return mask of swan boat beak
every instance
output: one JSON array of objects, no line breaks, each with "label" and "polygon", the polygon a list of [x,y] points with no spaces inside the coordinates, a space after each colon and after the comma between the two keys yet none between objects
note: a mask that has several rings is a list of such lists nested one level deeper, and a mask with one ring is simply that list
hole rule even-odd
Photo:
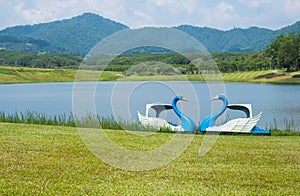
[{"label": "swan boat beak", "polygon": [[218,96],[216,96],[212,98],[211,97],[210,101],[218,100]]},{"label": "swan boat beak", "polygon": [[188,99],[184,97],[180,100],[182,100],[188,102]]}]

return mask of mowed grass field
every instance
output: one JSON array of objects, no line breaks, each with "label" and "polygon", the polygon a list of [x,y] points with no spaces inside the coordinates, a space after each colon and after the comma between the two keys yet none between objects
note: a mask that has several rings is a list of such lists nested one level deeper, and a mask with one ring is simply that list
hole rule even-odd
[{"label": "mowed grass field", "polygon": [[[300,77],[299,75],[297,79],[292,77],[300,74],[300,71],[296,72],[287,73],[283,71],[278,71],[275,73],[272,72],[272,70],[265,70],[261,71],[254,71],[238,72],[230,73],[212,74],[198,75],[200,74],[188,75],[162,75],[148,76],[144,76],[134,75],[125,77],[121,77],[117,80],[136,81],[142,81],[155,80],[170,81],[174,80],[181,81],[179,80],[188,81],[215,81],[213,80],[219,81],[221,80],[225,82],[240,82],[257,83],[261,83],[284,84],[300,84]],[[270,74],[275,74],[271,77]]]},{"label": "mowed grass field", "polygon": [[[212,150],[205,156],[200,158],[198,154],[204,135],[196,135],[184,153],[172,162],[162,167],[150,171],[134,172],[118,169],[106,164],[92,154],[81,140],[76,128],[64,127],[0,123],[0,195],[110,195],[224,195],[300,195],[300,136],[262,136],[240,135],[220,135]],[[116,130],[105,130],[108,136],[118,145],[137,150],[148,150],[156,148],[169,141],[173,134],[163,133],[157,133],[143,137]]]},{"label": "mowed grass field", "polygon": [[268,83],[289,84],[300,84],[300,77],[298,78],[293,78],[293,76],[298,75],[300,75],[300,71],[296,72],[287,73],[283,71],[277,71],[272,77],[268,78],[267,76],[268,74],[272,74],[272,70],[265,70],[263,71],[250,71],[246,72],[228,73],[224,73],[223,72],[222,77],[224,81],[237,82],[244,82],[263,83]]},{"label": "mowed grass field", "polygon": [[[292,77],[300,74],[300,71],[296,72],[287,73],[283,71],[278,71],[275,73],[272,73],[272,70],[265,70],[261,71],[254,71],[238,72],[230,73],[212,74],[198,75],[200,74],[188,75],[163,75],[147,76],[131,75],[133,76],[121,77],[117,80],[134,81],[146,81],[150,80],[155,81],[153,80],[162,81],[171,81],[175,80],[179,81],[183,80],[184,81],[215,81],[213,80],[219,81],[221,80],[225,82],[238,82],[261,83],[284,84],[300,84],[300,76],[297,79]],[[274,76],[268,77],[269,74],[274,74]]]},{"label": "mowed grass field", "polygon": [[262,71],[253,71],[245,72],[229,73],[223,73],[222,76],[224,80],[231,81],[241,81],[241,82],[254,80],[254,78],[258,76],[267,74],[272,72],[269,70],[266,70]]},{"label": "mowed grass field", "polygon": [[[203,75],[164,75],[146,76],[142,76],[134,75],[125,77],[122,72],[118,72],[106,71],[105,72],[89,70],[80,70],[80,81],[94,81],[96,77],[101,81],[117,81],[115,80],[124,81],[145,81],[149,80],[164,81],[179,81],[183,80],[198,81],[205,81],[205,78],[210,81],[215,79],[219,81],[220,79],[226,82],[239,82],[262,83],[294,84],[300,84],[300,76],[297,79],[292,77],[296,75],[300,75],[300,72],[296,72],[286,73],[283,71],[279,71],[271,77],[266,77],[270,74],[272,74],[272,70],[256,71],[241,72],[229,73],[223,73],[219,75],[211,75],[207,74],[203,78]],[[67,69],[50,69],[32,68],[12,67],[0,66],[0,84],[23,83],[57,82],[69,82],[78,81],[76,78],[77,70]]]},{"label": "mowed grass field", "polygon": [[[76,80],[77,70],[69,69],[49,69],[33,68],[11,67],[6,67],[2,66],[0,69],[0,84],[23,83],[31,83],[54,82],[72,82]],[[89,81],[93,78],[98,78],[102,81],[108,81],[115,80],[120,77],[120,72],[106,72],[87,70],[81,70],[81,74],[80,79],[84,81]]]}]

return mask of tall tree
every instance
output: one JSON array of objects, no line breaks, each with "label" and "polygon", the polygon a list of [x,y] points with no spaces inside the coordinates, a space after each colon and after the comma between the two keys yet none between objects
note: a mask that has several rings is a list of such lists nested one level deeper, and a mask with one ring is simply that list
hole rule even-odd
[{"label": "tall tree", "polygon": [[299,43],[300,37],[298,33],[297,37],[294,33],[291,33],[287,35],[282,35],[278,37],[269,45],[266,51],[269,56],[271,57],[271,61],[274,66],[278,68],[282,67],[287,69],[287,71],[291,71],[289,70],[294,69],[298,70],[299,68],[299,62],[298,64],[299,58]]}]

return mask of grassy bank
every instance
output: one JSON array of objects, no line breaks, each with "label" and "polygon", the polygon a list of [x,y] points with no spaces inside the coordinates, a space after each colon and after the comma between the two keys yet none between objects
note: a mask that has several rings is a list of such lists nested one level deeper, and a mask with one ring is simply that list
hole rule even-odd
[{"label": "grassy bank", "polygon": [[[206,156],[199,158],[198,153],[204,135],[197,135],[184,153],[168,165],[153,170],[141,172],[130,172],[111,167],[95,157],[86,147],[78,135],[76,128],[65,127],[0,123],[0,195],[35,195],[39,194],[50,195],[78,195],[85,194],[90,195],[111,194],[118,195],[122,194],[143,195],[155,194],[164,195],[202,194],[219,195],[300,195],[300,183],[299,179],[300,171],[300,137],[289,137],[247,136],[243,135],[231,136],[220,136],[212,149]],[[117,144],[137,150],[147,150],[161,145],[171,138],[173,134],[159,133],[141,137],[120,131],[106,130],[107,135]]]},{"label": "grassy bank", "polygon": [[224,81],[237,82],[242,82],[261,83],[265,83],[292,84],[300,84],[300,77],[296,78],[298,77],[295,76],[300,75],[300,71],[296,72],[287,73],[283,71],[276,71],[278,72],[274,73],[273,74],[271,70],[267,70],[265,71],[260,71],[244,72],[230,73],[226,73],[222,74],[223,79]]},{"label": "grassy bank", "polygon": [[[287,73],[283,71],[279,71],[273,74],[271,70],[265,70],[263,71],[255,71],[241,72],[227,73],[223,73],[222,72],[221,77],[224,82],[240,82],[259,83],[263,83],[286,84],[300,84],[300,77],[298,78],[292,78],[296,75],[300,75],[300,72],[297,72]],[[199,81],[203,81],[205,80],[203,76],[201,75],[172,75],[164,76],[160,75],[156,76],[140,76],[134,75],[128,77],[120,78],[120,80],[125,80],[129,81],[131,80],[135,81],[142,80],[148,81],[146,80],[182,80]],[[216,75],[212,75],[206,74],[205,76],[209,81],[215,79]]]},{"label": "grassy bank", "polygon": [[[121,119],[116,120],[113,116],[109,117],[98,116],[100,115],[95,116],[88,114],[79,118],[74,118],[72,113],[59,115],[50,116],[44,113],[40,113],[32,111],[22,112],[6,113],[0,110],[0,123],[13,123],[24,124],[47,125],[61,126],[74,127],[79,127],[96,128],[100,125],[102,129],[123,130],[123,129],[137,131],[155,131],[149,127],[145,128],[139,123],[133,121],[129,122]],[[284,120],[285,126],[283,130],[279,130],[277,126],[276,120],[274,118],[274,122],[264,129],[270,129],[273,136],[300,136],[300,132],[293,119],[290,120],[286,119]],[[161,128],[159,132],[174,132],[166,128]]]},{"label": "grassy bank", "polygon": [[[10,67],[5,67],[1,66],[0,69],[0,84],[23,83],[30,83],[53,82],[73,82],[76,76],[77,70],[67,69],[50,69],[32,68]],[[120,72],[106,72],[102,74],[102,72],[98,71],[85,70],[83,71],[86,78],[81,77],[84,81],[89,81],[91,77],[94,78],[100,76],[101,73],[101,80],[107,81],[114,80],[120,77]]]},{"label": "grassy bank", "polygon": [[[0,84],[21,83],[28,83],[51,82],[73,82],[76,76],[77,70],[65,69],[50,69],[30,68],[12,67],[0,66]],[[272,73],[270,69],[265,71],[240,72],[230,73],[225,73],[221,74],[223,81],[228,82],[240,82],[263,83],[293,84],[300,84],[300,72],[286,73],[282,71],[278,71],[277,73]],[[144,76],[139,76],[135,75],[124,77],[121,72],[116,72],[106,71],[104,72],[88,70],[83,70],[80,78],[84,81],[89,81],[93,78],[98,78],[101,74],[100,81],[113,81],[117,80],[128,81],[136,81],[141,80],[145,81],[150,80],[160,80],[162,81],[167,80],[171,81],[176,80],[205,81],[202,75],[166,75]],[[211,80],[214,80],[213,76],[207,75],[205,76]]]}]

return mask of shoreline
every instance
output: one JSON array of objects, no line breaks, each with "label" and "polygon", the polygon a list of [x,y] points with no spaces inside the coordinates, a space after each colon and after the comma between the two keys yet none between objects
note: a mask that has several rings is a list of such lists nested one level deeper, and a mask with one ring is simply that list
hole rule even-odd
[{"label": "shoreline", "polygon": [[[37,125],[67,127],[95,128],[99,127],[100,124],[100,129],[121,130],[125,129],[130,131],[145,132],[158,132],[175,133],[174,131],[168,130],[163,129],[158,131],[149,130],[143,126],[139,122],[127,121],[117,121],[111,117],[106,117],[98,115],[91,117],[88,113],[86,116],[82,116],[80,119],[74,118],[73,113],[65,114],[67,113],[52,116],[45,113],[35,112],[36,111],[19,112],[7,113],[3,111],[0,111],[0,124],[7,123],[11,124],[28,125]],[[280,128],[277,127],[277,124],[270,124],[264,128],[270,130],[272,136],[300,136],[300,130],[293,121],[289,121],[284,127]],[[226,134],[224,135],[245,135],[243,133],[220,133],[221,135]],[[195,134],[204,134],[199,132],[198,133],[199,126]],[[246,135],[261,135],[259,134],[253,134],[247,133]],[[87,125],[86,122],[90,122]]]},{"label": "shoreline", "polygon": [[[288,73],[279,70],[276,74],[272,73],[272,70],[242,72],[229,73],[213,74],[206,74],[202,75],[198,74],[192,75],[166,75],[144,76],[133,75],[125,77],[121,72],[88,70],[80,70],[85,74],[81,81],[88,82],[94,82],[89,78],[100,78],[97,81],[170,81],[179,81],[202,82],[207,82],[205,81],[213,82],[236,83],[263,84],[290,85],[300,85],[300,78],[294,78],[292,77],[300,75],[300,71]],[[0,84],[19,84],[63,82],[75,82],[78,70],[72,69],[47,69],[35,68],[13,67],[0,66]],[[274,74],[271,78],[269,74]]]},{"label": "shoreline", "polygon": [[[287,136],[294,137],[299,137],[300,135],[300,130],[291,130],[283,129],[283,130],[275,128],[275,129],[272,128],[269,135],[264,134],[250,133],[244,133],[234,132],[236,133],[230,132],[220,132],[219,134],[213,133],[205,133],[197,131],[192,133],[183,133],[179,132],[179,134],[189,134],[198,135],[202,136],[207,134],[209,135],[211,134],[227,136],[258,136],[265,137],[263,136],[272,137],[283,137]],[[11,126],[20,126],[24,125],[25,126],[50,127],[54,128],[55,127],[63,127],[72,129],[73,128],[96,129],[93,127],[85,127],[69,125],[48,124],[33,123],[13,122],[1,122],[0,120],[0,126],[6,126],[4,125]],[[122,131],[127,132],[135,132],[146,133],[153,132],[151,133],[170,134],[178,134],[178,132],[162,130],[163,131],[158,131],[138,130],[128,130],[112,128],[97,128],[100,130]]]}]

